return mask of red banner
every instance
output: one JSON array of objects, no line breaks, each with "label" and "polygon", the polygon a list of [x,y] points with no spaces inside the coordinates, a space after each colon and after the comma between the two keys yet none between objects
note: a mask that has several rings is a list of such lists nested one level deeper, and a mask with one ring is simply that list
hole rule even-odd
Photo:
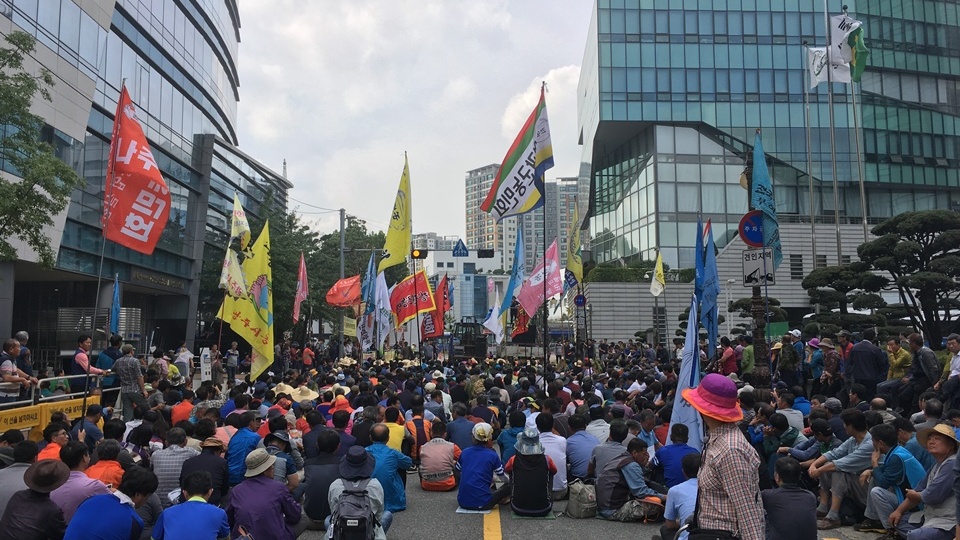
[{"label": "red banner", "polygon": [[518,304],[516,314],[514,321],[514,328],[510,338],[514,338],[519,335],[527,332],[530,319],[529,315],[524,310],[522,306]]},{"label": "red banner", "polygon": [[423,270],[409,276],[395,286],[390,297],[392,309],[396,316],[398,327],[417,316],[418,313],[429,313],[435,309],[434,297],[429,283]]},{"label": "red banner", "polygon": [[104,205],[102,224],[104,235],[107,239],[143,254],[151,255],[168,220],[171,200],[168,188],[158,168],[140,124],[136,117],[136,110],[124,85],[117,107],[112,135],[105,186]]},{"label": "red banner", "polygon": [[438,284],[437,289],[434,294],[434,301],[437,308],[429,313],[424,320],[422,334],[423,338],[433,338],[442,336],[444,332],[444,319],[446,312],[450,309],[449,288],[446,274]]},{"label": "red banner", "polygon": [[299,322],[301,303],[308,298],[308,283],[307,274],[303,252],[301,252],[296,294],[294,302],[293,315],[294,324]]},{"label": "red banner", "polygon": [[338,307],[349,307],[359,303],[360,301],[361,290],[360,275],[350,277],[339,280],[329,289],[326,295],[326,300],[328,304]]}]

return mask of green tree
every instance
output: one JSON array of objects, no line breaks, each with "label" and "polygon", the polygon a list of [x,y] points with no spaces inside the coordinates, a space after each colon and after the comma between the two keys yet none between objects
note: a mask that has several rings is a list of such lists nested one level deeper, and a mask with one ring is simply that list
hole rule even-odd
[{"label": "green tree", "polygon": [[886,307],[886,303],[878,293],[889,284],[889,278],[873,273],[869,264],[859,261],[841,266],[829,266],[815,269],[805,277],[801,284],[806,289],[812,304],[821,306],[823,311],[812,318],[813,321],[828,326],[858,330],[865,327],[886,325],[886,317],[878,311],[870,315],[850,312],[850,308],[861,311],[868,310],[878,310]]},{"label": "green tree", "polygon": [[42,140],[41,131],[44,124],[42,118],[30,112],[31,103],[38,97],[52,102],[49,89],[54,83],[51,73],[42,67],[36,75],[25,72],[23,65],[24,58],[32,54],[35,47],[35,38],[17,30],[4,38],[11,47],[0,47],[0,124],[6,127],[0,139],[0,159],[6,164],[7,170],[13,169],[20,180],[0,179],[0,260],[17,260],[17,249],[11,244],[11,240],[16,239],[24,242],[37,253],[39,264],[49,268],[55,264],[55,254],[44,231],[44,227],[53,225],[53,217],[66,208],[73,190],[84,184],[76,171],[56,156],[52,145]]},{"label": "green tree", "polygon": [[874,227],[871,232],[879,238],[862,244],[858,249],[859,258],[875,270],[890,273],[903,305],[914,327],[919,328],[928,339],[932,348],[938,349],[946,330],[958,320],[960,313],[960,213],[944,210],[931,210],[899,214]]}]

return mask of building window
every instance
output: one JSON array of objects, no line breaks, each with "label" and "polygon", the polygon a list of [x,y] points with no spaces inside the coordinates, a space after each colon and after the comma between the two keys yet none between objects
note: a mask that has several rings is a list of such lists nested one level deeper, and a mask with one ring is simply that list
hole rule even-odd
[{"label": "building window", "polygon": [[849,265],[851,262],[851,256],[849,255],[842,255],[840,261],[841,261],[841,265]]},{"label": "building window", "polygon": [[802,254],[790,254],[790,275],[792,280],[801,280],[805,277],[804,275],[803,262],[803,258]]},{"label": "building window", "polygon": [[815,268],[825,268],[827,265],[827,259],[826,255],[817,255],[816,258],[815,264]]}]

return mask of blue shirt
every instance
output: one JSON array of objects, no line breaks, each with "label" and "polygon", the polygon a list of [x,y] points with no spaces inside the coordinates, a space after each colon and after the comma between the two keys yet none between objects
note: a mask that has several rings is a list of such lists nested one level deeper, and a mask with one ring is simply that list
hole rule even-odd
[{"label": "blue shirt", "polygon": [[[809,416],[811,409],[811,403],[804,397],[800,396],[796,397],[792,408],[802,413],[804,417]],[[818,379],[820,375],[817,375],[813,378]]]},{"label": "blue shirt", "polygon": [[229,442],[226,457],[228,463],[229,483],[232,486],[238,485],[243,481],[246,470],[245,460],[248,454],[260,444],[261,440],[258,434],[245,427],[236,432]]},{"label": "blue shirt", "polygon": [[567,440],[567,462],[572,476],[583,479],[588,477],[588,468],[593,449],[600,444],[599,440],[594,436],[584,431],[579,431],[571,435]]},{"label": "blue shirt", "polygon": [[[376,459],[376,464],[371,476],[379,481],[383,488],[385,500],[385,510],[392,512],[406,510],[406,500],[405,487],[399,474],[405,474],[405,470],[413,466],[411,458],[393,449],[382,443],[374,443],[367,447],[367,452]],[[398,473],[398,469],[404,469]]]},{"label": "blue shirt", "polygon": [[659,466],[664,468],[664,480],[665,484],[668,489],[683,483],[686,479],[683,473],[681,463],[684,456],[691,453],[697,453],[697,450],[684,443],[678,443],[665,446],[656,451],[654,461],[654,466]]},{"label": "blue shirt", "polygon": [[134,537],[139,536],[143,528],[143,520],[137,513],[132,504],[123,504],[115,494],[105,494],[91,497],[81,504],[72,518],[67,528],[64,540],[129,540],[132,531]]},{"label": "blue shirt", "polygon": [[195,498],[186,502],[169,507],[159,515],[152,531],[152,537],[157,540],[170,540],[190,538],[198,540],[213,540],[230,536],[230,528],[226,513],[223,509],[208,503],[200,498]]},{"label": "blue shirt", "polygon": [[[692,478],[674,486],[668,490],[664,513],[664,518],[668,520],[673,520],[678,522],[682,526],[689,517],[693,514],[695,510],[698,491],[698,483],[697,478]],[[686,540],[688,533],[685,531],[677,536],[675,540]]]},{"label": "blue shirt", "polygon": [[491,486],[493,475],[504,476],[503,464],[495,451],[483,445],[471,445],[463,449],[456,467],[461,471],[461,479],[457,499],[459,506],[465,509],[480,509],[489,503],[492,497]]},{"label": "blue shirt", "polygon": [[447,424],[447,438],[462,449],[471,448],[474,444],[472,431],[475,424],[462,417],[460,417]]},{"label": "blue shirt", "polygon": [[497,439],[499,445],[501,450],[501,460],[504,462],[508,461],[516,452],[515,447],[518,435],[523,432],[524,426],[519,427],[512,427],[501,432]]},{"label": "blue shirt", "polygon": [[637,436],[637,438],[647,443],[649,448],[654,449],[659,442],[654,431],[646,432],[641,428]]}]

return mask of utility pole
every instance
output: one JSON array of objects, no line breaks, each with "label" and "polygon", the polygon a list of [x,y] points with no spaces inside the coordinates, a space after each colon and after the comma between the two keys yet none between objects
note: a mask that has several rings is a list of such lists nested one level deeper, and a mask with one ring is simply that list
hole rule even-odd
[{"label": "utility pole", "polygon": [[[345,226],[346,222],[345,217],[345,209],[339,209],[340,221],[340,280],[344,279],[345,269]],[[340,357],[343,357],[343,343],[344,321],[344,316],[341,308],[339,316],[339,321],[338,346]]]}]

